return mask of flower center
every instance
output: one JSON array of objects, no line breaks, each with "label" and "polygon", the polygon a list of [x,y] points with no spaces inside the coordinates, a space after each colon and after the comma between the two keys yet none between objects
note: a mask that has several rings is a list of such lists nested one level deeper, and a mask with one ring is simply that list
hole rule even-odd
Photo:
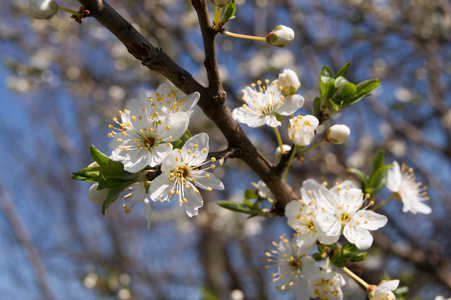
[{"label": "flower center", "polygon": [[347,213],[342,213],[340,218],[342,222],[347,223],[351,220],[351,216]]}]

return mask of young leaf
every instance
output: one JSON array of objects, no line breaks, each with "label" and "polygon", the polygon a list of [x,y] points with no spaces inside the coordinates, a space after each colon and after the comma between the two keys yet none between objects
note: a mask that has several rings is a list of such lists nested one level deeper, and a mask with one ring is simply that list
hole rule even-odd
[{"label": "young leaf", "polygon": [[217,204],[222,207],[233,211],[249,214],[251,214],[252,210],[252,209],[244,204],[233,201],[223,200],[221,201],[217,201]]},{"label": "young leaf", "polygon": [[350,67],[352,63],[352,61],[350,61],[342,67],[338,72],[336,75],[336,79],[337,78],[341,76],[345,76]]},{"label": "young leaf", "polygon": [[236,10],[236,0],[231,0],[226,7],[223,16],[220,21],[220,23],[225,24],[231,19],[234,17]]},{"label": "young leaf", "polygon": [[314,101],[313,102],[313,114],[316,118],[318,116],[319,110],[321,106],[321,99],[319,97],[315,97]]},{"label": "young leaf", "polygon": [[106,156],[106,155],[99,151],[92,145],[91,145],[90,149],[90,153],[92,157],[100,166],[108,164],[111,159]]},{"label": "young leaf", "polygon": [[355,97],[358,98],[368,94],[379,86],[382,83],[378,80],[376,79],[372,79],[370,80],[364,81],[358,84],[356,87],[357,88]]},{"label": "young leaf", "polygon": [[108,194],[107,197],[102,206],[102,214],[104,214],[105,215],[110,204],[116,200],[121,192],[130,185],[134,183],[134,181],[126,181],[119,185],[114,188],[111,189]]}]

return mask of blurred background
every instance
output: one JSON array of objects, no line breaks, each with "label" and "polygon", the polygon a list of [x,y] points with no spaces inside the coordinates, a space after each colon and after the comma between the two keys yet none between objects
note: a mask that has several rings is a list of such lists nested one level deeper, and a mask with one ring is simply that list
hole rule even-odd
[{"label": "blurred background", "polygon": [[[215,173],[226,185],[225,191],[204,194],[205,204],[196,218],[189,218],[176,203],[152,203],[152,225],[147,232],[142,206],[136,206],[132,213],[124,214],[120,199],[112,204],[106,216],[101,214],[101,207],[90,202],[87,196],[90,183],[71,181],[72,173],[90,165],[89,145],[94,145],[108,155],[108,124],[138,93],[140,88],[154,91],[165,78],[143,67],[116,38],[93,19],[84,19],[81,27],[62,11],[49,21],[31,19],[26,0],[2,2],[0,25],[0,158],[0,299],[260,299],[294,299],[292,293],[275,291],[270,275],[275,270],[265,270],[264,254],[281,233],[293,234],[283,218],[250,218],[221,209],[214,201],[221,200],[242,201],[243,190],[260,179],[239,160],[230,160]],[[377,149],[385,150],[387,163],[396,160],[415,168],[417,179],[427,185],[432,213],[428,215],[402,213],[402,203],[392,200],[379,211],[390,219],[386,226],[374,234],[375,241],[363,266],[362,278],[375,285],[383,278],[399,278],[409,289],[408,299],[434,299],[435,295],[451,296],[450,248],[451,204],[449,188],[451,183],[451,3],[445,0],[283,0],[237,0],[237,17],[226,25],[228,31],[263,36],[281,23],[294,29],[297,38],[290,46],[280,49],[258,42],[217,35],[218,59],[230,109],[241,105],[241,89],[259,79],[275,79],[285,67],[295,70],[303,83],[299,93],[307,99],[301,114],[311,113],[312,101],[318,94],[318,76],[321,66],[328,65],[335,72],[348,61],[354,62],[346,78],[353,83],[377,77],[383,82],[373,95],[339,114],[322,126],[338,123],[349,125],[353,134],[345,145],[324,144],[305,156],[305,163],[294,162],[288,180],[298,193],[303,180],[311,178],[332,183],[346,179],[358,180],[345,169],[352,167],[368,172]],[[196,14],[189,1],[176,0],[114,1],[109,3],[156,46],[161,48],[202,83],[206,84],[201,39]],[[190,125],[191,133],[208,132],[211,152],[228,147],[221,133],[197,108]],[[253,129],[243,125],[244,130],[259,149],[275,163],[276,140],[272,128]],[[346,276],[345,299],[366,299],[364,291]],[[78,10],[77,1],[59,0],[58,5]],[[390,194],[385,188],[377,199],[385,199]]]}]

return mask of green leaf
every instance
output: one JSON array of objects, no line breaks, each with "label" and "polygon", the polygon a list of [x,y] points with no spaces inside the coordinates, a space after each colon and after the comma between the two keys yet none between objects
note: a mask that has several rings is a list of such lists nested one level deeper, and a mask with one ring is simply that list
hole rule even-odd
[{"label": "green leaf", "polygon": [[332,86],[333,86],[335,79],[332,72],[327,66],[323,66],[320,72],[319,81],[320,94],[322,99],[327,99],[327,95],[329,95],[330,91],[329,91]]},{"label": "green leaf", "polygon": [[85,168],[77,172],[74,172],[72,178],[73,180],[77,180],[93,182],[97,182],[98,180],[100,167],[97,165],[94,166]]},{"label": "green leaf", "polygon": [[217,201],[217,204],[222,207],[233,211],[249,214],[251,214],[252,210],[252,209],[244,204],[233,201],[223,200],[221,201]]},{"label": "green leaf", "polygon": [[92,157],[100,166],[108,164],[112,160],[104,154],[96,149],[93,145],[91,145],[90,150],[91,155]]},{"label": "green leaf", "polygon": [[174,150],[175,149],[181,149],[186,142],[187,141],[191,138],[191,134],[188,129],[178,140],[173,143]]},{"label": "green leaf", "polygon": [[353,168],[348,168],[347,171],[356,175],[360,178],[361,183],[361,187],[362,191],[366,191],[366,187],[368,186],[368,180],[366,175],[361,171],[357,169]]},{"label": "green leaf", "polygon": [[337,78],[341,76],[345,76],[349,69],[352,63],[352,61],[350,61],[342,67],[338,72],[336,75]]},{"label": "green leaf", "polygon": [[338,88],[339,87],[346,85],[346,84],[350,84],[350,82],[342,76],[341,76],[337,78],[336,79],[334,83],[334,86]]},{"label": "green leaf", "polygon": [[357,90],[356,91],[356,97],[360,97],[369,93],[378,87],[381,83],[382,82],[376,79],[372,79],[370,80],[364,81],[360,83],[356,86]]},{"label": "green leaf", "polygon": [[329,105],[333,110],[338,112],[339,111],[340,111],[342,107],[341,104],[342,103],[336,103],[331,99],[329,99]]},{"label": "green leaf", "polygon": [[331,258],[331,262],[338,267],[342,268],[346,266],[346,262],[348,259],[352,261],[363,261],[366,257],[367,254],[364,252],[358,252],[360,251],[354,244],[347,242],[346,242],[344,246],[334,254]]},{"label": "green leaf", "polygon": [[375,173],[374,172],[384,165],[384,152],[383,150],[379,150],[376,154],[374,159],[373,162],[371,175]]},{"label": "green leaf", "polygon": [[383,179],[385,175],[385,174],[393,165],[389,164],[391,165],[386,165],[381,167],[374,172],[370,177],[368,186],[374,189],[375,192],[379,191],[385,184],[383,183]]},{"label": "green leaf", "polygon": [[321,106],[321,99],[319,97],[315,97],[314,101],[313,102],[313,114],[316,118],[318,116],[319,110]]},{"label": "green leaf", "polygon": [[256,194],[255,190],[250,189],[246,189],[244,193],[244,198],[247,199],[254,199],[258,198],[257,194]]},{"label": "green leaf", "polygon": [[221,17],[220,23],[225,24],[231,19],[234,17],[236,10],[236,0],[231,0],[226,7],[222,19]]}]

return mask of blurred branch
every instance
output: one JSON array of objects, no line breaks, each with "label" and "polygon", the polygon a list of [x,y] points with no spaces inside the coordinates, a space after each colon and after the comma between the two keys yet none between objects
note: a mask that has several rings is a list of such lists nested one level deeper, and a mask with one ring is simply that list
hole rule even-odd
[{"label": "blurred branch", "polygon": [[24,248],[26,252],[35,275],[35,277],[44,299],[50,300],[54,298],[47,282],[47,278],[44,264],[37,249],[34,244],[30,236],[26,225],[21,218],[16,209],[10,197],[9,197],[0,181],[0,206],[4,212],[6,218],[10,224],[20,245]]}]

